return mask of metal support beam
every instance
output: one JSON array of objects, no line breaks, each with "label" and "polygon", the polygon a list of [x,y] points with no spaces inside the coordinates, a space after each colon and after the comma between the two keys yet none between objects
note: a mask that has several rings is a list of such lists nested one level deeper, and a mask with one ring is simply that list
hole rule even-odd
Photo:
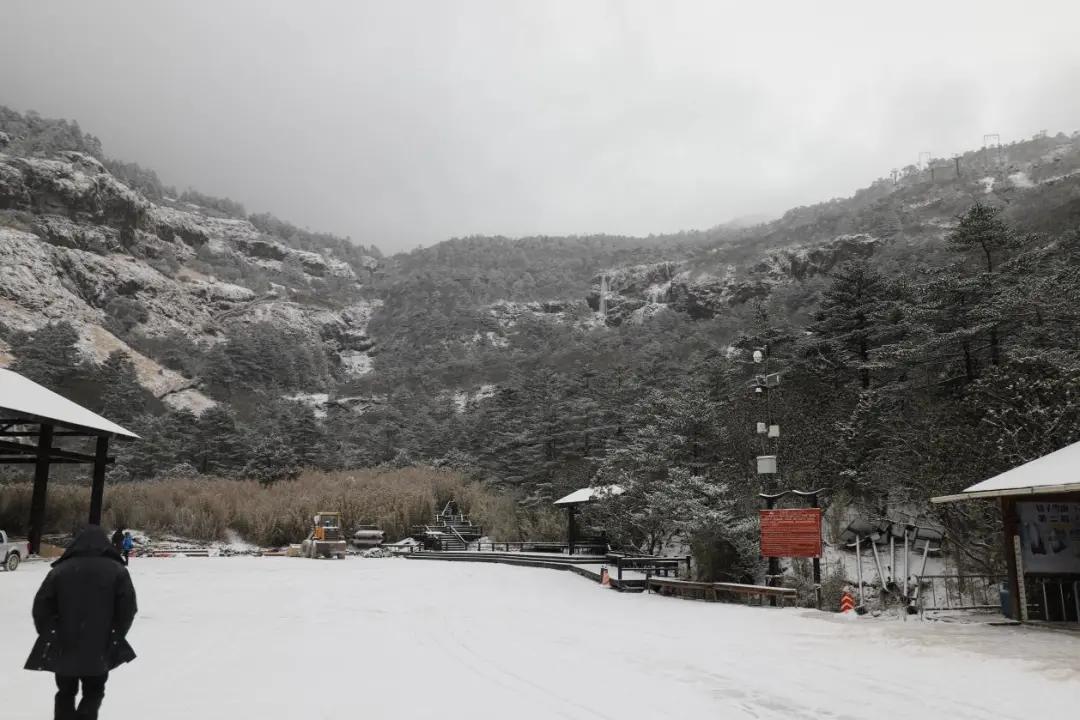
[{"label": "metal support beam", "polygon": [[89,517],[89,523],[93,525],[101,525],[101,520],[105,479],[105,472],[108,461],[109,436],[99,436],[96,441],[95,460],[93,471]]},{"label": "metal support beam", "polygon": [[54,426],[50,424],[42,424],[38,443],[33,492],[32,495],[29,540],[29,549],[31,554],[36,554],[40,551],[41,536],[43,527],[48,483]]},{"label": "metal support beam", "polygon": [[857,574],[859,601],[859,605],[863,605],[865,601],[864,594],[864,589],[862,569],[862,562],[861,539],[859,535],[855,535],[855,548],[857,564]]},{"label": "metal support beam", "polygon": [[908,533],[909,527],[905,525],[904,532],[904,570],[903,593],[902,597],[907,600],[909,596],[910,562],[910,557]]},{"label": "metal support beam", "polygon": [[[780,558],[776,557],[768,557],[768,563],[766,585],[771,587],[779,584],[779,576],[781,573]],[[779,495],[773,495],[765,496],[767,509],[775,509],[777,498],[782,496],[783,492]],[[772,607],[777,607],[777,600],[776,596],[770,595],[770,603]]]}]

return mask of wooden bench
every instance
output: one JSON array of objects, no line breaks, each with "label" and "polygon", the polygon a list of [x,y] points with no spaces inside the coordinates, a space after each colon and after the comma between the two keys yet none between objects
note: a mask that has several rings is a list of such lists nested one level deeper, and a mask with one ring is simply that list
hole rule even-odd
[{"label": "wooden bench", "polygon": [[782,607],[788,599],[794,603],[797,599],[797,591],[791,588],[720,582],[712,583],[681,580],[669,578],[650,577],[648,581],[648,591],[666,595],[677,595],[687,597],[699,596],[704,600],[718,600],[721,593],[746,596],[748,601],[752,597],[757,596],[763,605],[766,597],[777,599]]}]

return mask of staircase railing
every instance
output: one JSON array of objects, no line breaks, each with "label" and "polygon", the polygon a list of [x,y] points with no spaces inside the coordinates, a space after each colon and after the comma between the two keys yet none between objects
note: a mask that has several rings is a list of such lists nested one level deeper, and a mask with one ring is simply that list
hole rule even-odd
[{"label": "staircase railing", "polygon": [[464,549],[468,549],[469,543],[461,534],[457,529],[457,528],[451,525],[452,526],[448,526],[451,531],[463,545]]}]

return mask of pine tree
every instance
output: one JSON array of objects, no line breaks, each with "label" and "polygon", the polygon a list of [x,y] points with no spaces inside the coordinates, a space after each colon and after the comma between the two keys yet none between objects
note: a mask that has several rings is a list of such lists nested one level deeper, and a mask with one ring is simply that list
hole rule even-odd
[{"label": "pine tree", "polygon": [[973,277],[967,276],[965,284],[972,303],[982,309],[980,315],[988,335],[990,364],[995,366],[1001,363],[1000,338],[1002,319],[997,295],[1001,292],[1000,267],[1007,253],[1016,246],[1016,239],[1011,227],[1000,218],[1000,209],[977,203],[959,217],[959,223],[948,236],[948,243],[955,250],[967,253],[976,253],[982,271]]},{"label": "pine tree", "polygon": [[292,480],[299,476],[301,468],[295,455],[286,438],[279,435],[267,435],[255,440],[247,462],[242,471],[244,478],[256,480],[262,484],[266,485],[285,480]]},{"label": "pine tree", "polygon": [[1015,246],[1015,236],[1010,226],[1000,218],[1001,209],[977,203],[965,213],[958,217],[958,224],[950,233],[947,239],[949,244],[953,249],[963,252],[977,252],[985,272],[990,273],[994,272],[1006,253]]},{"label": "pine tree", "polygon": [[324,434],[322,425],[310,407],[296,402],[283,402],[273,415],[277,430],[287,441],[295,456],[297,462],[301,467],[310,468],[321,467],[323,463]]},{"label": "pine tree", "polygon": [[846,262],[833,272],[831,284],[823,293],[819,308],[809,329],[814,335],[814,341],[809,343],[811,355],[820,355],[829,364],[838,369],[854,368],[857,372],[862,389],[868,389],[871,383],[870,352],[881,343],[888,330],[884,320],[887,307],[889,288],[884,276],[865,261]]},{"label": "pine tree", "polygon": [[128,423],[137,416],[146,412],[145,392],[139,383],[134,364],[128,354],[119,349],[111,353],[101,367],[100,372],[101,411],[104,416],[120,424]]},{"label": "pine tree", "polygon": [[225,407],[220,405],[206,409],[199,417],[195,429],[195,465],[201,474],[228,475],[244,465],[245,457],[243,439],[232,413]]},{"label": "pine tree", "polygon": [[77,346],[79,335],[69,322],[49,323],[31,333],[21,332],[14,334],[10,344],[15,359],[10,369],[52,390],[62,394],[71,387],[79,369],[79,360]]},{"label": "pine tree", "polygon": [[196,465],[192,446],[193,430],[197,422],[195,416],[188,410],[168,412],[162,416],[144,415],[135,418],[133,425],[139,432],[141,439],[135,442],[120,444],[118,448],[118,463],[126,466],[132,480],[145,480],[154,478],[161,473],[182,463]]},{"label": "pine tree", "polygon": [[874,354],[875,359],[904,367],[908,376],[926,386],[950,386],[956,381],[970,382],[977,378],[981,367],[980,358],[987,326],[980,310],[980,291],[954,267],[926,271],[923,282],[914,288],[911,295],[899,304],[903,318],[901,341],[881,346]]}]

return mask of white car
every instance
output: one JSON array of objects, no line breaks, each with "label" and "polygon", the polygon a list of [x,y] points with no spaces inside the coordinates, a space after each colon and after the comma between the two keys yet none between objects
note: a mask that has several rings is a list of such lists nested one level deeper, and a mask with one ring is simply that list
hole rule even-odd
[{"label": "white car", "polygon": [[8,571],[12,571],[16,570],[20,563],[28,554],[28,544],[24,542],[11,542],[5,532],[0,529],[0,561],[1,559],[0,568]]}]

